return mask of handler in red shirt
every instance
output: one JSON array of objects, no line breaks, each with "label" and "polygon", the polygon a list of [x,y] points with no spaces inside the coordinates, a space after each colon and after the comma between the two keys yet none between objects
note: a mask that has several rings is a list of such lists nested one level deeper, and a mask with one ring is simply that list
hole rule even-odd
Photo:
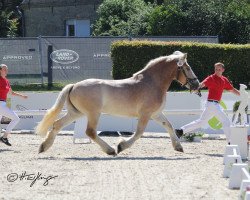
[{"label": "handler in red shirt", "polygon": [[176,133],[178,137],[181,137],[182,135],[190,132],[201,127],[206,124],[209,119],[214,116],[215,116],[222,122],[223,126],[223,130],[226,136],[227,141],[230,145],[230,137],[231,133],[230,128],[230,121],[227,116],[221,108],[219,104],[220,99],[221,101],[222,94],[224,89],[237,95],[240,95],[240,92],[232,86],[228,79],[222,75],[225,70],[224,64],[222,63],[216,63],[214,66],[215,73],[205,78],[200,85],[200,88],[207,87],[208,89],[208,97],[205,109],[199,119],[192,122],[181,127],[181,129],[176,129]]},{"label": "handler in red shirt", "polygon": [[11,145],[8,140],[8,137],[14,127],[16,126],[20,119],[19,118],[16,113],[9,108],[6,103],[6,101],[8,93],[12,95],[21,97],[26,99],[27,97],[28,96],[12,91],[10,84],[7,78],[6,77],[8,72],[8,68],[7,65],[3,64],[1,64],[0,67],[0,122],[3,115],[4,116],[10,119],[11,119],[11,121],[6,128],[6,132],[4,133],[2,137],[0,137],[0,142],[1,142],[9,146],[11,146]]}]

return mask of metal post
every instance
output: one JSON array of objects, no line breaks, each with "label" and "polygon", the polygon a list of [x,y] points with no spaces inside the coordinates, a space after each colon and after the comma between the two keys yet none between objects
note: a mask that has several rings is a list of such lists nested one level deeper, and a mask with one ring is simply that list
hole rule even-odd
[{"label": "metal post", "polygon": [[42,51],[42,44],[41,40],[42,40],[41,36],[38,37],[38,41],[39,55],[39,59],[40,67],[41,75],[41,79],[42,87],[44,85],[44,81],[43,76],[44,76],[43,69],[43,61],[42,54],[43,56]]},{"label": "metal post", "polygon": [[19,6],[16,6],[16,9],[21,19],[21,23],[22,27],[21,25],[22,31],[22,37],[25,37],[25,29],[24,22],[25,24],[24,15],[22,11],[22,9],[21,11]]},{"label": "metal post", "polygon": [[50,90],[53,85],[53,76],[52,71],[53,73],[52,67],[53,69],[53,63],[51,58],[50,57],[50,56],[53,51],[53,47],[52,45],[48,45],[48,56],[47,54],[48,58],[48,89]]}]

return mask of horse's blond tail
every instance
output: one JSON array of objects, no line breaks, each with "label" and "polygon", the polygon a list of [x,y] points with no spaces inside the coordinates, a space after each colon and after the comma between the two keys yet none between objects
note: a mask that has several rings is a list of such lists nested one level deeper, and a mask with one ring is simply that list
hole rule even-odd
[{"label": "horse's blond tail", "polygon": [[39,136],[45,137],[47,134],[48,129],[51,127],[57,118],[57,117],[63,108],[65,102],[69,94],[69,93],[73,86],[73,84],[68,84],[70,85],[65,86],[61,92],[59,94],[55,103],[52,108],[49,109],[45,115],[42,120],[35,129],[35,133],[41,135]]}]

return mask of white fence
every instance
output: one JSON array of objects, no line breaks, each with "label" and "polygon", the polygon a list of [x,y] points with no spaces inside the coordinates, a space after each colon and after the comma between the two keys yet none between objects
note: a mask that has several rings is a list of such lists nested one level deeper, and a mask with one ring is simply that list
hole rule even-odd
[{"label": "white fence", "polygon": [[[175,128],[178,128],[185,124],[190,122],[198,118],[202,111],[204,107],[206,101],[207,93],[203,92],[201,98],[194,94],[191,94],[187,92],[167,92],[167,98],[165,107],[164,111],[168,118]],[[54,103],[57,97],[58,92],[45,92],[41,93],[33,92],[26,92],[29,98],[24,100],[17,97],[13,96],[10,101],[11,107],[19,115],[21,119],[19,123],[16,128],[19,129],[33,130],[42,117],[46,112]],[[99,122],[98,130],[107,131],[116,130],[125,131],[134,131],[137,124],[137,119],[133,118],[114,117],[109,115],[103,114]],[[226,107],[225,112],[228,113],[229,117],[232,117],[232,108],[235,101],[238,100],[238,97],[232,94],[228,93],[224,93],[223,98],[224,106]],[[147,126],[146,131],[155,132],[165,132],[165,129],[153,121],[151,120]],[[209,123],[202,129],[207,133],[223,133],[219,126],[214,126]],[[65,128],[65,130],[74,130],[74,123]],[[62,113],[66,113],[65,109]],[[215,125],[219,124],[216,121]]]}]

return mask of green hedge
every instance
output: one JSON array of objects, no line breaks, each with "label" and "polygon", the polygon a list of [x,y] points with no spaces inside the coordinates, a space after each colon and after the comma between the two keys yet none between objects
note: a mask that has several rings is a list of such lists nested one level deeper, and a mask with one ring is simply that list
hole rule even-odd
[{"label": "green hedge", "polygon": [[[168,55],[177,50],[188,53],[188,62],[201,82],[206,77],[214,72],[214,63],[219,62],[224,62],[226,69],[224,75],[228,77],[236,88],[239,88],[239,83],[249,85],[250,79],[250,44],[244,45],[199,43],[183,42],[166,42],[144,41],[117,41],[111,44],[111,56],[113,63],[113,68],[112,73],[114,79],[122,79],[130,77],[136,72],[143,68],[150,60],[163,55]],[[177,84],[173,84],[170,89],[180,89]]]}]

